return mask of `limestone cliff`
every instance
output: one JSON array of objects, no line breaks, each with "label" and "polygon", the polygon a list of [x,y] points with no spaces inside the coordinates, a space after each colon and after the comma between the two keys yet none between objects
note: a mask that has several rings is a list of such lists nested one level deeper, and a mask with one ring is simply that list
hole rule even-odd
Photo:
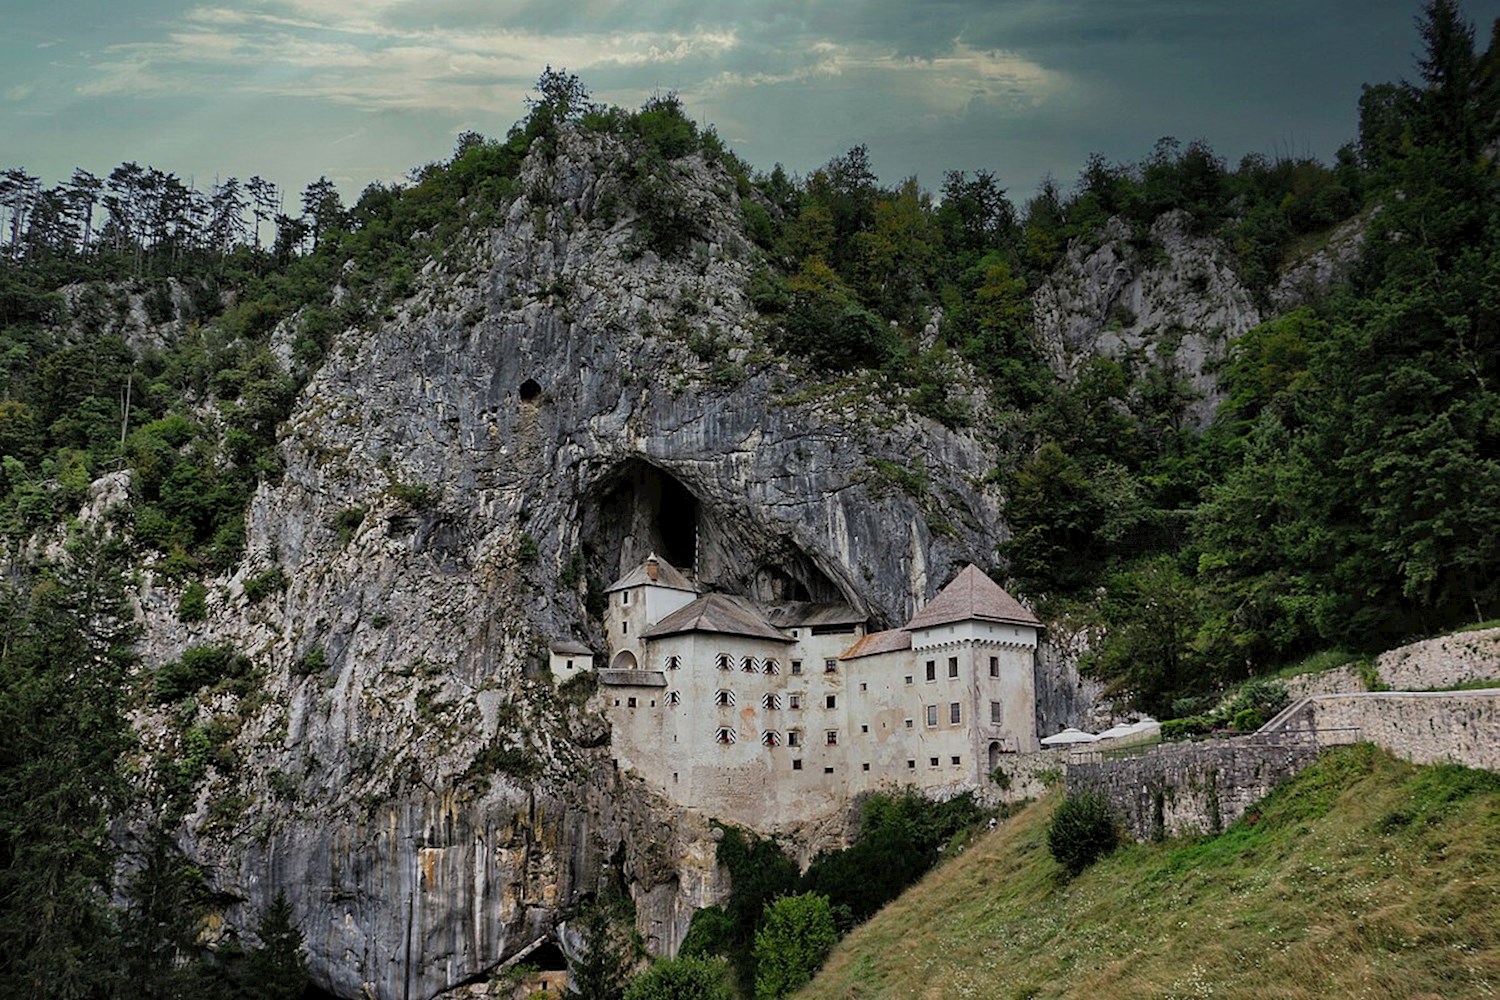
[{"label": "limestone cliff", "polygon": [[[413,293],[370,327],[343,331],[282,432],[283,477],[252,500],[247,561],[210,589],[208,620],[187,626],[176,619],[177,593],[143,578],[146,663],[163,663],[191,645],[226,642],[246,652],[264,672],[260,692],[199,707],[197,721],[231,720],[238,766],[211,763],[179,842],[210,871],[230,925],[252,926],[254,912],[284,888],[306,935],[315,980],[341,997],[423,998],[475,977],[535,939],[608,878],[627,883],[649,948],[674,951],[693,909],[717,898],[711,831],[614,771],[600,719],[555,692],[540,669],[547,639],[568,635],[603,648],[590,602],[611,577],[655,549],[715,588],[770,597],[845,598],[884,623],[902,620],[966,559],[992,563],[1004,533],[997,497],[981,484],[994,463],[978,440],[882,404],[857,382],[812,388],[758,345],[758,324],[743,295],[750,262],[731,181],[697,157],[675,162],[682,199],[700,231],[690,250],[659,256],[637,230],[611,137],[565,133],[554,157],[533,156],[504,223],[424,267]],[[138,717],[147,753],[170,732],[163,714]]]}]

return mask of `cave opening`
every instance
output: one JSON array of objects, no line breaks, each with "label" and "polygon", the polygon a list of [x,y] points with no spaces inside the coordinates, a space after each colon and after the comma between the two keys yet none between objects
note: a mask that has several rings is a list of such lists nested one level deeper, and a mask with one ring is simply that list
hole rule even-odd
[{"label": "cave opening", "polygon": [[698,499],[685,485],[663,470],[640,460],[631,460],[615,472],[599,488],[585,508],[583,524],[586,553],[599,568],[601,576],[613,579],[624,574],[654,553],[685,573],[693,574],[698,565],[698,532],[702,511]]},{"label": "cave opening", "polygon": [[522,382],[519,388],[519,395],[522,402],[533,403],[539,399],[542,391],[540,384],[534,379],[529,378]]},{"label": "cave opening", "polygon": [[556,943],[549,939],[528,954],[525,959],[526,963],[543,972],[555,972],[566,971],[568,967],[567,959]]}]

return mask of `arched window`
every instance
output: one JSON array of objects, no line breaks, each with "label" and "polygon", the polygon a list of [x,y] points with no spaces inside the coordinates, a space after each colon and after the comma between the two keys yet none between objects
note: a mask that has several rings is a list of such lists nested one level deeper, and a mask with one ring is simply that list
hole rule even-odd
[{"label": "arched window", "polygon": [[680,669],[681,665],[681,657],[677,655],[672,655],[665,658],[665,669],[670,671]]},{"label": "arched window", "polygon": [[775,731],[767,731],[763,733],[761,739],[762,746],[773,747],[780,746],[782,741],[779,733]]},{"label": "arched window", "polygon": [[768,675],[778,675],[780,671],[778,661],[774,658],[767,658],[762,665],[763,672]]},{"label": "arched window", "polygon": [[741,663],[741,671],[748,673],[756,673],[758,669],[756,659],[752,656],[745,656]]},{"label": "arched window", "polygon": [[779,710],[782,704],[780,695],[776,693],[768,693],[762,696],[762,706],[769,710]]},{"label": "arched window", "polygon": [[716,669],[723,671],[728,671],[732,669],[732,659],[728,654],[720,653],[716,659]]},{"label": "arched window", "polygon": [[736,697],[733,691],[722,689],[716,692],[715,699],[715,704],[719,706],[731,707],[736,704]]},{"label": "arched window", "polygon": [[737,739],[737,735],[735,731],[732,727],[720,727],[717,731],[715,739],[717,743],[724,745],[728,745],[736,743]]},{"label": "arched window", "polygon": [[678,691],[673,690],[668,692],[666,696],[666,704],[669,706],[676,706],[680,705],[681,697]]}]

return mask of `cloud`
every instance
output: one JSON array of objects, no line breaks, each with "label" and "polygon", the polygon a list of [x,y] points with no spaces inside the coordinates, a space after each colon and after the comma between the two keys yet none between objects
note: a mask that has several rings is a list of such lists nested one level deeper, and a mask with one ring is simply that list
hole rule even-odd
[{"label": "cloud", "polygon": [[27,84],[19,84],[9,87],[3,92],[6,100],[19,102],[25,100],[33,94],[35,89],[33,84],[25,83]]}]

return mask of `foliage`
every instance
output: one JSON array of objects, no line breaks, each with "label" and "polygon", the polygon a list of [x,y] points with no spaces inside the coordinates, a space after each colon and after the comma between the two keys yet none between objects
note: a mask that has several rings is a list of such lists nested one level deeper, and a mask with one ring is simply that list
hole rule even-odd
[{"label": "foliage", "polygon": [[590,1000],[623,1000],[633,958],[628,944],[623,938],[621,926],[623,915],[619,890],[612,887],[601,898],[593,901],[584,908],[578,920],[578,928],[584,940],[582,956],[570,963],[571,995]]},{"label": "foliage", "polygon": [[303,934],[293,921],[293,911],[283,891],[279,891],[270,905],[262,914],[255,930],[261,945],[245,953],[238,977],[239,995],[247,1000],[300,1000],[308,985],[307,967]]},{"label": "foliage", "polygon": [[205,646],[188,647],[179,659],[161,664],[151,676],[152,699],[161,704],[170,703],[197,692],[203,687],[223,681],[235,682],[244,679],[252,668],[249,659],[227,645]]},{"label": "foliage", "polygon": [[194,580],[190,582],[185,586],[177,608],[177,616],[180,621],[186,623],[203,622],[207,617],[207,588],[202,582]]},{"label": "foliage", "polygon": [[755,1000],[779,1000],[809,982],[837,941],[832,909],[826,897],[811,892],[798,895],[782,896],[767,906],[763,923],[754,940],[753,953],[756,967]]},{"label": "foliage", "polygon": [[1070,795],[1059,805],[1053,816],[1047,835],[1047,846],[1053,858],[1071,875],[1076,877],[1087,867],[1114,850],[1118,842],[1116,825],[1107,800],[1101,795],[1090,792],[1077,795]]},{"label": "foliage", "polygon": [[680,956],[675,959],[659,961],[632,979],[624,994],[624,1000],[735,1000],[727,963],[720,959]]},{"label": "foliage", "polygon": [[244,580],[242,586],[246,599],[253,604],[258,603],[270,595],[285,590],[290,581],[284,571],[278,565],[247,576]]}]

